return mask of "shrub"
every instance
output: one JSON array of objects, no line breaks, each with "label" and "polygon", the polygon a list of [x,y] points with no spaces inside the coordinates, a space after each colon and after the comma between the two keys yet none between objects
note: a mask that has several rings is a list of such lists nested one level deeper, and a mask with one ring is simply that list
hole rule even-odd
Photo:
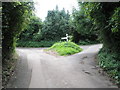
[{"label": "shrub", "polygon": [[110,76],[111,77],[114,79],[115,79],[115,84],[116,82],[119,86],[120,84],[120,69],[119,71],[120,67],[120,60],[119,62],[120,59],[119,54],[115,53],[108,52],[107,50],[101,49],[101,50],[98,55],[99,60],[99,64]]},{"label": "shrub", "polygon": [[83,40],[85,41],[81,40],[78,42],[78,45],[86,45],[97,44],[101,42],[97,41]]},{"label": "shrub", "polygon": [[18,41],[17,46],[18,47],[49,47],[53,45],[56,41],[39,41],[41,42],[33,41]]}]

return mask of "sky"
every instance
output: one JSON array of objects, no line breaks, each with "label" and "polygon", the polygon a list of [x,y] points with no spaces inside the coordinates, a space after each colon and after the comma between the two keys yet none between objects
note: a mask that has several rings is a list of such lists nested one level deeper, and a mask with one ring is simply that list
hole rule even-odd
[{"label": "sky", "polygon": [[77,0],[33,0],[35,3],[35,12],[36,16],[40,17],[43,21],[47,15],[48,10],[52,10],[55,9],[56,5],[58,5],[59,10],[63,10],[61,9],[65,8],[65,10],[69,10],[70,14],[72,12],[72,8],[74,7],[77,8],[78,7]]}]

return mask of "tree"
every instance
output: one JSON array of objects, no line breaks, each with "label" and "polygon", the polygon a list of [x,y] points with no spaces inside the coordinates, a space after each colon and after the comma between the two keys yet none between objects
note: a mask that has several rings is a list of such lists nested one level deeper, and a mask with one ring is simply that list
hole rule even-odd
[{"label": "tree", "polygon": [[57,5],[55,10],[48,11],[48,13],[46,19],[45,19],[43,27],[41,32],[42,34],[42,39],[45,40],[60,40],[61,38],[62,37],[66,35],[66,33],[71,34],[69,21],[70,17],[69,13],[67,11],[67,14],[63,8],[63,10],[59,10]]},{"label": "tree", "polygon": [[19,41],[39,41],[41,38],[41,30],[43,25],[41,24],[43,24],[41,20],[41,19],[34,15],[30,17],[30,21],[29,24],[25,30],[21,33],[19,37]]},{"label": "tree", "polygon": [[87,41],[85,40],[93,41],[97,41],[98,37],[98,33],[96,29],[94,23],[93,25],[93,21],[86,17],[88,16],[85,14],[84,8],[84,4],[82,3],[80,3],[79,8],[77,11],[74,7],[73,9],[72,18],[73,16],[73,21],[72,22],[74,26],[74,30],[75,28],[73,35],[73,42],[74,40],[77,44],[79,41],[80,40]]},{"label": "tree", "polygon": [[[104,48],[108,48],[107,49],[111,51],[109,52],[119,52],[120,50],[120,41],[119,43],[120,39],[120,29],[119,31],[120,25],[120,20],[119,22],[120,16],[119,18],[120,10],[120,3],[116,2],[110,2],[112,3],[105,2],[107,3],[103,2],[105,3],[85,3],[84,5],[86,13],[91,19],[97,27],[99,30],[101,34],[101,36],[103,40]],[[110,7],[112,8],[109,8]]]},{"label": "tree", "polygon": [[111,77],[114,78],[116,85],[117,83],[119,87],[120,85],[120,3],[118,2],[104,2],[99,3],[84,3],[84,7],[86,14],[94,23],[97,27],[100,32],[100,34],[102,38],[103,43],[103,47],[99,53],[98,55],[99,59],[99,65],[106,70]]},{"label": "tree", "polygon": [[5,61],[5,59],[10,59],[13,54],[14,54],[15,50],[16,42],[17,38],[16,38],[20,33],[23,29],[24,30],[29,20],[29,18],[32,13],[33,7],[33,3],[31,2],[3,2],[2,5],[2,26],[3,24],[2,29],[2,46],[3,50],[2,48],[3,60],[3,64]]}]

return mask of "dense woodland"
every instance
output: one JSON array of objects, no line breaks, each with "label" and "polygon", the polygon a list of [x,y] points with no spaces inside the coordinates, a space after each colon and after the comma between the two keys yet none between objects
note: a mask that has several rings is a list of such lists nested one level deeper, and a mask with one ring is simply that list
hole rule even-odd
[{"label": "dense woodland", "polygon": [[[73,10],[72,14],[71,14],[63,8],[63,10],[59,10],[58,6],[53,10],[48,11],[47,17],[46,17],[44,21],[34,15],[36,14],[33,13],[34,9],[34,3],[26,2],[9,2],[5,3],[2,3],[2,52],[3,58],[2,56],[3,64],[3,80],[7,81],[6,77],[6,70],[12,70],[10,69],[12,68],[5,66],[9,64],[13,65],[14,58],[16,45],[20,47],[20,46],[25,47],[43,47],[50,46],[55,42],[61,41],[61,37],[63,37],[68,33],[71,37],[69,40],[76,43],[80,45],[84,44],[88,44],[103,43],[103,47],[100,51],[98,55],[98,61],[100,66],[114,79],[115,79],[115,83],[119,85],[120,83],[120,31],[120,3],[118,2],[95,2],[97,3],[83,2],[85,3],[78,2],[79,6],[79,9],[77,9],[73,8]],[[8,76],[10,75],[7,72]]]}]

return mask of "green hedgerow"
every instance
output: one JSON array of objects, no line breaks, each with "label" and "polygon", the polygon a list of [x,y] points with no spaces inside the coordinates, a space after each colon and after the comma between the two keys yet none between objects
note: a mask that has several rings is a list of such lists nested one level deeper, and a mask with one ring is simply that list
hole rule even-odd
[{"label": "green hedgerow", "polygon": [[107,50],[101,49],[101,50],[98,55],[99,61],[100,68],[101,66],[110,76],[111,77],[114,79],[116,84],[120,85],[120,60],[119,62],[120,59],[119,54],[115,53],[108,52]]},{"label": "green hedgerow", "polygon": [[17,43],[17,47],[49,47],[55,43],[57,41],[38,41],[40,42],[36,41],[18,41]]}]

